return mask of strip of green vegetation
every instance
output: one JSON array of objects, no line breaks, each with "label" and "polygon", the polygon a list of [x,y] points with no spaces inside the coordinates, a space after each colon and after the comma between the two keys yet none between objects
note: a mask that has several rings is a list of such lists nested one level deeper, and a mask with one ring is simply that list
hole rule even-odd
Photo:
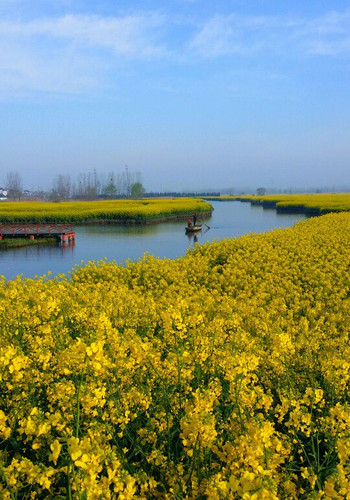
[{"label": "strip of green vegetation", "polygon": [[203,198],[207,201],[239,201],[239,197],[238,196],[228,195],[222,195],[220,196],[207,196]]},{"label": "strip of green vegetation", "polygon": [[51,245],[57,244],[58,240],[52,236],[48,238],[37,238],[33,240],[29,238],[7,238],[0,241],[0,249],[17,248],[29,246],[42,245],[53,244]]}]

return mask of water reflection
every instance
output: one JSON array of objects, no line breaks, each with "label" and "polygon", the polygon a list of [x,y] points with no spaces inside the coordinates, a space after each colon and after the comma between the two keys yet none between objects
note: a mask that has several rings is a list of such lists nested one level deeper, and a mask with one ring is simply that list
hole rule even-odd
[{"label": "water reflection", "polygon": [[205,237],[206,233],[210,230],[210,227],[209,226],[205,226],[203,230],[203,226],[200,230],[193,232],[189,231],[185,233],[188,239],[190,244],[194,244],[198,243],[201,238]]},{"label": "water reflection", "polygon": [[69,239],[65,241],[63,241],[58,245],[63,249],[65,249],[70,248],[75,246],[75,239]]},{"label": "water reflection", "polygon": [[198,243],[198,233],[194,233],[188,232],[186,234],[190,243]]},{"label": "water reflection", "polygon": [[117,224],[109,224],[105,225],[99,224],[91,224],[87,225],[79,225],[75,227],[76,231],[82,232],[86,234],[95,235],[104,235],[104,236],[120,234],[131,236],[142,234],[149,235],[154,234],[160,231],[162,224],[133,224],[124,226]]}]

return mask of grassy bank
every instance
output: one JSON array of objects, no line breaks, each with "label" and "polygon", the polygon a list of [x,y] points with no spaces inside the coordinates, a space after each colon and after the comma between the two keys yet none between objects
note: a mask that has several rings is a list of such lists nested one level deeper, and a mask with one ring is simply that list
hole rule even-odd
[{"label": "grassy bank", "polygon": [[210,204],[200,199],[184,198],[174,198],[170,199],[117,200],[82,202],[68,202],[54,203],[32,202],[8,202],[0,204],[0,223],[20,223],[25,222],[40,223],[71,222],[76,223],[117,221],[126,223],[154,221],[183,216],[187,216],[193,212],[204,213],[210,213],[212,209]]},{"label": "grassy bank", "polygon": [[57,244],[57,239],[53,237],[48,238],[37,238],[33,240],[29,238],[7,238],[0,241],[0,249],[17,248],[29,246],[46,245],[50,244],[55,245]]},{"label": "grassy bank", "polygon": [[310,194],[282,195],[248,196],[249,195],[239,196],[224,196],[215,198],[213,197],[207,199],[219,201],[248,201],[256,205],[260,205],[266,208],[276,208],[277,211],[284,212],[296,212],[305,213],[311,215],[322,215],[327,213],[345,211],[350,211],[350,193],[334,193],[330,194]]},{"label": "grassy bank", "polygon": [[350,432],[350,346],[349,335],[350,313],[350,214],[344,213],[309,219],[291,228],[203,245],[177,260],[160,260],[149,257],[123,267],[102,261],[75,270],[69,278],[0,281],[1,310],[0,361],[0,497],[6,499],[54,498],[193,499],[252,498],[257,499],[350,498],[349,436]]}]

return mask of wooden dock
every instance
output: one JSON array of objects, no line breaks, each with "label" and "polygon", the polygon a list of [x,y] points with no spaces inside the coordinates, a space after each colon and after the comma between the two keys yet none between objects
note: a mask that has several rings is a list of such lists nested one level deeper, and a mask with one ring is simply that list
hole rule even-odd
[{"label": "wooden dock", "polygon": [[0,224],[0,240],[7,238],[27,238],[31,239],[52,237],[64,243],[74,241],[75,239],[74,224]]}]

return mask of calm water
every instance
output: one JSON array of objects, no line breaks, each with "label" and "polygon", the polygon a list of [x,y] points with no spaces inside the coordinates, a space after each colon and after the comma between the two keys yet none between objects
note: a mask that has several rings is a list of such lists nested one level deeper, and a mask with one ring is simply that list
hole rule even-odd
[{"label": "calm water", "polygon": [[[195,237],[186,235],[184,230],[185,222],[181,221],[143,226],[75,226],[76,239],[74,246],[65,247],[59,244],[52,246],[38,246],[5,250],[0,250],[0,274],[11,280],[21,274],[29,278],[46,274],[50,271],[55,275],[61,273],[68,273],[76,265],[81,265],[90,261],[104,259],[121,263],[126,259],[136,260],[142,256],[144,252],[160,257],[175,258],[184,255],[189,247],[193,246]],[[265,210],[260,207],[252,206],[248,203],[234,202],[213,202],[214,211],[212,217],[205,221],[210,227],[209,231],[205,228],[196,237],[198,243],[219,239],[238,236],[251,232],[265,232],[275,228],[291,226],[306,217],[300,214],[279,214],[274,210]]]}]

